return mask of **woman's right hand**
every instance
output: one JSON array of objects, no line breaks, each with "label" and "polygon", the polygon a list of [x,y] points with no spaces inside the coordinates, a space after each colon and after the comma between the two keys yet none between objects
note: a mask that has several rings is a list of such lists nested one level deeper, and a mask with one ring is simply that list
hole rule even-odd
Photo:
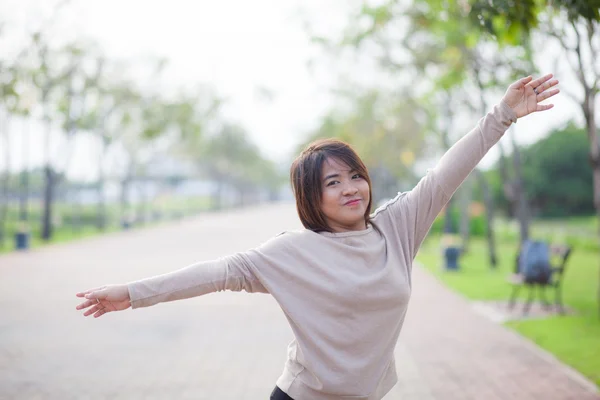
[{"label": "woman's right hand", "polygon": [[101,316],[109,312],[125,310],[131,306],[130,298],[128,288],[126,284],[120,284],[116,285],[108,285],[84,291],[76,294],[77,297],[84,298],[87,300],[80,304],[75,308],[78,310],[88,309],[82,315],[87,316],[92,315],[96,318]]}]

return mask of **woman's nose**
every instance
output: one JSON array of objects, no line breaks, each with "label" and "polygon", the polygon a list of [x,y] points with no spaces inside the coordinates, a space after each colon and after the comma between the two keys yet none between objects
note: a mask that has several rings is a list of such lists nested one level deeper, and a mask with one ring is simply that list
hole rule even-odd
[{"label": "woman's nose", "polygon": [[357,193],[358,191],[357,187],[351,183],[345,184],[343,194],[346,195],[353,195]]}]

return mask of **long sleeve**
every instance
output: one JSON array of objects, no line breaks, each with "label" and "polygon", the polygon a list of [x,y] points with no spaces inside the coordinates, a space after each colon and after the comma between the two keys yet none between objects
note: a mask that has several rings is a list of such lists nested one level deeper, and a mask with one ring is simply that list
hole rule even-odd
[{"label": "long sleeve", "polygon": [[223,290],[255,292],[268,292],[253,273],[250,267],[244,258],[238,254],[214,260],[193,264],[176,271],[128,283],[128,288],[133,309],[151,306],[158,303],[189,298]]},{"label": "long sleeve", "polygon": [[414,257],[437,216],[453,194],[473,170],[493,145],[497,143],[511,124],[517,120],[516,113],[503,101],[494,107],[492,111],[479,121],[476,127],[454,144],[442,157],[434,169],[429,172],[405,198],[406,211],[409,216],[410,227],[414,234],[411,247],[412,257]]}]

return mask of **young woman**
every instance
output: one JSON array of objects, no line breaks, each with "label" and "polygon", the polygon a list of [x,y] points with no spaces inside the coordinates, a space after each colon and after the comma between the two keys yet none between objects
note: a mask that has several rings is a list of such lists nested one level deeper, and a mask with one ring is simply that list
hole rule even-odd
[{"label": "young woman", "polygon": [[530,77],[521,79],[510,86],[499,104],[445,154],[434,169],[430,171],[413,190],[398,195],[371,214],[371,184],[365,165],[348,145],[337,140],[322,140],[309,145],[291,165],[291,178],[299,216],[306,230],[283,233],[252,250],[215,260],[192,265],[174,272],[125,284],[104,286],[76,294],[86,300],[77,306],[78,310],[87,309],[83,315],[99,317],[109,312],[149,306],[162,302],[178,300],[224,290],[270,293],[280,305],[291,326],[295,338],[288,347],[288,359],[270,399],[323,400],[377,400],[382,398],[397,382],[393,351],[402,327],[410,296],[412,262],[435,218],[459,186],[486,153],[516,120],[531,113],[551,109],[552,105],[538,104],[560,92],[554,86],[558,83],[551,74],[535,80]]}]

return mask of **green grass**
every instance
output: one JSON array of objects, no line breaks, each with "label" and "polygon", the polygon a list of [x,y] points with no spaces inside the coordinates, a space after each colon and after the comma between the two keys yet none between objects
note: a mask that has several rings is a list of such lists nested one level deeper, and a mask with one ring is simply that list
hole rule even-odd
[{"label": "green grass", "polygon": [[597,385],[600,385],[600,324],[597,318],[591,318],[581,315],[574,316],[557,316],[541,320],[510,321],[506,325],[533,341],[538,345],[552,353],[561,361],[579,371]]},{"label": "green grass", "polygon": [[[600,386],[600,318],[598,314],[597,294],[600,264],[600,253],[586,246],[582,248],[575,247],[567,265],[563,283],[563,297],[565,305],[574,310],[575,316],[558,316],[546,319],[515,321],[507,322],[508,326],[536,343],[553,354],[562,361],[580,372]],[[475,238],[471,240],[468,253],[461,258],[461,271],[447,272],[443,270],[439,235],[432,235],[426,240],[416,259],[449,287],[470,299],[477,300],[507,300],[510,294],[511,288],[506,279],[513,271],[517,244],[513,241],[498,241],[497,253],[501,259],[497,269],[490,269],[487,259],[487,247],[483,238]],[[548,299],[552,299],[553,292],[548,291]],[[526,290],[521,290],[521,296],[525,296]]]}]

